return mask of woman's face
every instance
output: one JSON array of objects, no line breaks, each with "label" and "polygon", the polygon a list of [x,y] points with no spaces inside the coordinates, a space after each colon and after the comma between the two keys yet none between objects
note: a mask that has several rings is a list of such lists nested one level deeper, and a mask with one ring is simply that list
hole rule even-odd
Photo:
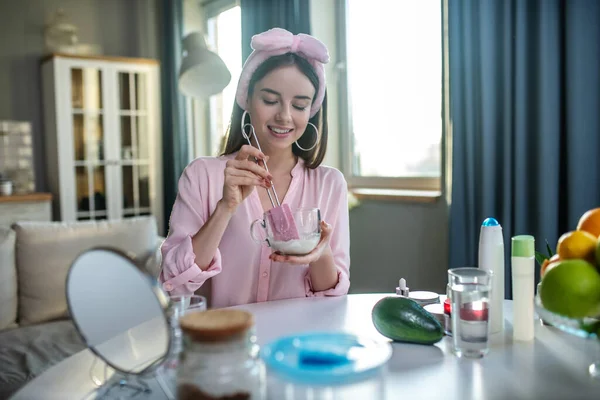
[{"label": "woman's face", "polygon": [[291,148],[292,144],[305,132],[309,119],[312,100],[315,95],[315,90],[309,79],[294,65],[290,65],[273,70],[255,84],[253,95],[249,98],[248,111],[263,152],[270,153]]}]

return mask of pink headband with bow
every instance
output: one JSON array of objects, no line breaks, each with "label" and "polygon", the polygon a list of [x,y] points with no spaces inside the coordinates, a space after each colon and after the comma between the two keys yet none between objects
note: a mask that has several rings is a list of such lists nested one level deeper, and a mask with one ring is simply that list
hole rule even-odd
[{"label": "pink headband with bow", "polygon": [[314,69],[318,77],[319,83],[319,87],[312,105],[310,113],[311,118],[318,112],[322,104],[325,92],[325,77],[324,64],[329,62],[329,55],[326,46],[319,40],[309,35],[303,34],[294,35],[290,32],[284,29],[278,28],[274,28],[265,32],[253,36],[251,42],[251,47],[253,51],[247,59],[243,67],[238,84],[236,95],[236,102],[242,109],[246,109],[249,83],[251,78],[258,66],[271,57],[284,54],[289,52],[294,53],[306,59]]}]

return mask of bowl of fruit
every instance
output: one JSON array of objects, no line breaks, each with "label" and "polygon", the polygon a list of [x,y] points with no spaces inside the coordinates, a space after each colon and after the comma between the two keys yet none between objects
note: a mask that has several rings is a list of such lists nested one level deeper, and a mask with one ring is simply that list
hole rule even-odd
[{"label": "bowl of fruit", "polygon": [[[555,255],[549,247],[547,257],[536,253],[537,260],[541,265],[540,273],[541,279],[535,301],[536,310],[539,316],[544,322],[564,331],[581,337],[597,340],[600,346],[600,208],[595,208],[584,213],[579,220],[576,230],[564,233],[558,240]],[[592,377],[600,379],[600,359],[589,366],[589,372]]]}]

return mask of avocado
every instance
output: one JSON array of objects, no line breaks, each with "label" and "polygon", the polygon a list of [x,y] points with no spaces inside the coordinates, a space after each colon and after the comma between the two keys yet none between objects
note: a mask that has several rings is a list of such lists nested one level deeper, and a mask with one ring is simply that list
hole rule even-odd
[{"label": "avocado", "polygon": [[372,310],[372,320],[376,329],[384,336],[395,341],[432,345],[442,339],[444,335],[444,331],[440,323],[428,312],[413,300],[405,297],[397,296],[384,297],[376,303]]}]

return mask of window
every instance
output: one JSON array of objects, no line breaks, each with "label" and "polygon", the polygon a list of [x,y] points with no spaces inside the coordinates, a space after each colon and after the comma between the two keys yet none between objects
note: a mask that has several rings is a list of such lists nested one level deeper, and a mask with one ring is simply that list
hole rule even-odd
[{"label": "window", "polygon": [[237,85],[241,71],[242,65],[241,30],[241,15],[240,6],[233,2],[229,2],[226,6],[221,8],[212,15],[207,13],[207,45],[221,57],[231,73],[231,80],[229,84],[221,93],[210,98],[208,116],[210,128],[209,149],[211,155],[217,155],[221,149],[222,140],[227,130],[234,102]]},{"label": "window", "polygon": [[351,188],[366,189],[364,193],[377,189],[391,189],[434,192],[436,196],[441,192],[442,158],[443,53],[442,28],[442,0],[341,0],[345,20],[341,22],[341,55],[344,62],[341,110],[342,118],[342,132],[349,132],[343,148],[344,170]]}]

